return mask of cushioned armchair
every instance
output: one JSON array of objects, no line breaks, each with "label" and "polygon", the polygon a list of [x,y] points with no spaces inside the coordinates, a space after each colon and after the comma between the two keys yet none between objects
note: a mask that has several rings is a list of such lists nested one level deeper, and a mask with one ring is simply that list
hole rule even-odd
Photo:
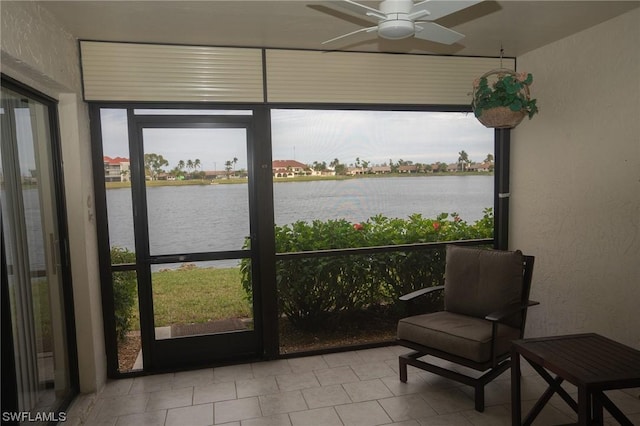
[{"label": "cushioned armchair", "polygon": [[[475,387],[475,410],[484,411],[484,386],[510,367],[510,341],[523,337],[528,306],[538,304],[528,300],[535,257],[523,255],[520,251],[502,251],[454,246],[448,246],[446,256],[445,285],[426,288],[401,297],[405,301],[411,303],[420,297],[438,291],[444,291],[444,310],[426,314],[410,316],[399,321],[397,333],[398,343],[415,351],[399,357],[400,381],[407,382],[407,364]],[[427,362],[426,355],[433,356],[482,372],[479,377]]]}]

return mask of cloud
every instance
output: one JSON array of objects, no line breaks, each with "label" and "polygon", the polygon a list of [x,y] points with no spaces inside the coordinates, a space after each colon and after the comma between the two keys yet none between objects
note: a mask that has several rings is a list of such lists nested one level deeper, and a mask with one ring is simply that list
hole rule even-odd
[{"label": "cloud", "polygon": [[[401,160],[424,163],[444,162],[449,163],[456,162],[460,151],[465,150],[472,161],[481,162],[489,153],[493,153],[494,141],[493,130],[484,128],[471,113],[399,111],[273,109],[272,114],[272,157],[279,160],[292,159],[308,164],[325,161],[329,163],[337,157],[343,165],[355,163],[356,158],[375,164]],[[172,169],[180,161],[200,159],[203,170],[223,169],[226,161],[238,158],[237,169],[247,168],[246,136],[243,129],[214,129],[191,128],[187,129],[144,129],[145,152],[161,153],[170,163]],[[104,155],[129,157],[126,109],[101,109]]]},{"label": "cloud", "polygon": [[354,163],[357,158],[375,163],[387,162],[391,159],[425,163],[457,161],[459,151],[465,150],[473,161],[482,161],[488,153],[493,153],[493,131],[485,128],[471,114],[461,113],[400,111],[379,111],[287,110],[272,110],[273,159],[294,159],[306,163],[331,161],[335,158],[346,164]]}]

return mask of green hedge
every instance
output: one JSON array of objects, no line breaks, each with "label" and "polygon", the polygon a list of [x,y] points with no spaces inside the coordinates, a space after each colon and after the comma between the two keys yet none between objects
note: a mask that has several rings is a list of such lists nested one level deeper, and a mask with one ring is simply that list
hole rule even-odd
[{"label": "green hedge", "polygon": [[[361,310],[374,305],[394,306],[399,296],[417,289],[442,284],[444,279],[444,249],[428,249],[413,251],[395,251],[375,254],[286,259],[276,262],[276,281],[278,292],[279,312],[287,317],[292,324],[300,328],[311,328],[322,327],[334,314]],[[414,214],[407,219],[389,218],[380,215],[372,217],[365,222],[354,224],[343,219],[307,222],[299,221],[289,225],[275,226],[276,251],[280,253],[379,246],[489,238],[493,237],[493,214],[491,209],[486,209],[483,218],[470,225],[455,214],[442,213],[433,219]],[[251,298],[250,261],[244,260],[241,265],[243,287]]]},{"label": "green hedge", "polygon": [[[122,272],[113,272],[112,277],[114,301],[114,309],[116,334],[119,341],[123,341],[132,327],[132,321],[134,308],[137,301],[137,283],[135,271],[124,271]],[[113,264],[136,263],[135,253],[124,248],[116,247],[111,247],[111,260]]]}]

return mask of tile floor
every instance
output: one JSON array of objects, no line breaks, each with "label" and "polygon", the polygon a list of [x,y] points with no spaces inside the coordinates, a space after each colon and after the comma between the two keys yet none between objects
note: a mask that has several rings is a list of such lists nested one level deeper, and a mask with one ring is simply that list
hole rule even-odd
[{"label": "tile floor", "polygon": [[[486,387],[486,408],[483,414],[474,410],[472,388],[411,367],[407,384],[400,383],[397,373],[397,356],[408,351],[396,346],[283,360],[270,361],[110,381],[99,395],[90,400],[81,395],[70,411],[83,414],[69,416],[68,424],[123,426],[127,425],[198,426],[220,425],[231,426],[401,425],[407,426],[464,425],[510,425],[510,376],[508,371]],[[569,408],[556,394],[536,421],[536,425],[566,424],[577,420]],[[640,388],[607,393],[634,424],[640,424]],[[528,410],[546,388],[543,380],[523,361],[523,410]],[[575,395],[575,388],[568,384],[566,389]],[[609,417],[605,424],[618,424]]]}]

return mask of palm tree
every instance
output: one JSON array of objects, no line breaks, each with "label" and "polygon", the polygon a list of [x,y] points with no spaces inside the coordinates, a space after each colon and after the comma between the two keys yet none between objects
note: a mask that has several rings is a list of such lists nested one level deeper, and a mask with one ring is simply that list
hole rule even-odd
[{"label": "palm tree", "polygon": [[[195,159],[193,163],[194,171],[194,175],[196,175],[196,173],[197,169],[201,167],[201,163],[200,159]],[[202,178],[202,175],[199,176]]]},{"label": "palm tree", "polygon": [[177,167],[180,171],[181,170],[185,168],[185,164],[184,160],[180,160],[177,165]]},{"label": "palm tree", "polygon": [[190,174],[191,174],[191,170],[193,169],[194,165],[193,161],[190,158],[186,163],[186,167]]},{"label": "palm tree", "polygon": [[458,164],[460,165],[462,173],[463,172],[465,171],[465,165],[470,162],[468,155],[463,149],[461,152],[459,152]]},{"label": "palm tree", "polygon": [[492,163],[494,162],[494,158],[493,154],[489,153],[485,159],[484,162],[488,163]]},{"label": "palm tree", "polygon": [[235,172],[235,168],[238,161],[238,158],[236,157],[234,157],[232,161],[233,163],[233,168]]},{"label": "palm tree", "polygon": [[230,179],[230,173],[232,169],[233,166],[231,165],[233,164],[232,161],[228,160],[225,163],[225,168],[227,179]]}]

